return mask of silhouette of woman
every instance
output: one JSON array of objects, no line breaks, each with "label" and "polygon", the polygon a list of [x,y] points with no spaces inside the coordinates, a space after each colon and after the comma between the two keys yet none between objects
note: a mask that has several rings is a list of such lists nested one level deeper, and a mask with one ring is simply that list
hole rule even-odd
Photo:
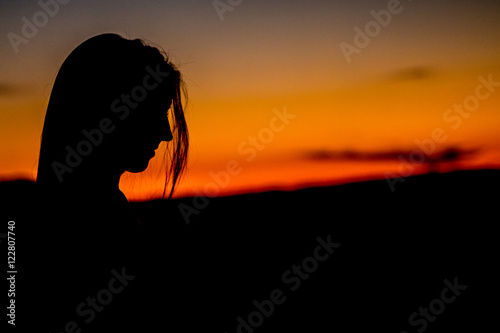
[{"label": "silhouette of woman", "polygon": [[181,99],[185,90],[180,73],[164,53],[138,39],[129,40],[115,34],[102,34],[89,39],[77,47],[66,59],[58,72],[49,101],[42,136],[37,179],[37,185],[41,200],[41,217],[30,235],[34,250],[30,258],[31,296],[31,323],[38,331],[55,332],[91,332],[146,331],[147,325],[156,326],[154,313],[159,311],[150,298],[160,292],[159,285],[147,290],[152,273],[147,270],[156,259],[146,233],[149,227],[141,224],[136,218],[118,184],[123,171],[140,172],[146,169],[161,141],[168,141],[170,150],[164,155],[170,159],[164,194],[168,193],[170,198],[186,164],[188,145],[188,133]]}]

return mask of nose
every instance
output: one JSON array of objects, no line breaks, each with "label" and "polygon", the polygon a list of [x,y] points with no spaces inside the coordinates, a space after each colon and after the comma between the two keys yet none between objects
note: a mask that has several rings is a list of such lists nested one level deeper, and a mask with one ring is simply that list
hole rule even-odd
[{"label": "nose", "polygon": [[168,141],[166,142],[172,141],[173,137],[168,119],[166,119],[163,123],[162,121],[162,126],[160,126],[161,138],[160,136],[161,141]]}]

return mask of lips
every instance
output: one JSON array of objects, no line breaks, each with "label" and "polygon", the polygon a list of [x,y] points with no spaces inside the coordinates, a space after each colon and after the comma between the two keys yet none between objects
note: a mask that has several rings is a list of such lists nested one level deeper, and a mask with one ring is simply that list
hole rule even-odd
[{"label": "lips", "polygon": [[153,144],[148,147],[147,148],[143,150],[145,156],[151,157],[155,156],[155,150],[157,150],[158,149],[160,144],[158,142],[157,144]]}]

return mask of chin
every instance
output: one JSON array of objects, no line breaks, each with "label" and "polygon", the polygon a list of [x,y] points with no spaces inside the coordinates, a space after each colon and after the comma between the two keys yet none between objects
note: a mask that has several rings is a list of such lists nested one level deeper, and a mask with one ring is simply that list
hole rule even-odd
[{"label": "chin", "polygon": [[150,159],[144,159],[140,161],[135,161],[134,163],[130,163],[130,164],[126,169],[126,171],[133,173],[137,173],[142,172],[146,170],[149,164]]}]

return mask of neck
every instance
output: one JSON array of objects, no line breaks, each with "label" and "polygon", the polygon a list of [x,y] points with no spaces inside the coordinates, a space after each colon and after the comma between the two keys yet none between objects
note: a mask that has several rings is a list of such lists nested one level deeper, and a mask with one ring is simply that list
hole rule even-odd
[{"label": "neck", "polygon": [[92,191],[106,193],[115,192],[119,191],[119,181],[122,173],[116,172],[103,172],[102,170],[98,173],[94,173],[82,178],[77,180],[75,185],[86,191]]}]

